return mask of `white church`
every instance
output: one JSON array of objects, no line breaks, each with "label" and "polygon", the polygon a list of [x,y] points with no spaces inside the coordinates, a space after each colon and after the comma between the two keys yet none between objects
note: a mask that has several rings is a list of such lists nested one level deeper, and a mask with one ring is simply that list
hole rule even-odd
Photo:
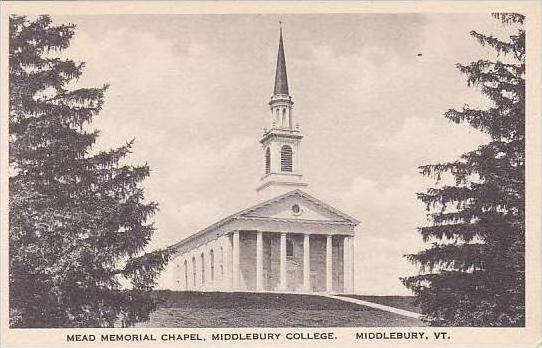
[{"label": "white church", "polygon": [[354,245],[355,229],[359,221],[305,192],[307,186],[300,171],[300,146],[303,138],[298,125],[294,125],[292,98],[289,93],[282,33],[282,29],[280,33],[274,91],[270,101],[270,128],[265,130],[260,142],[262,146],[264,161],[263,174],[256,189],[261,202],[229,216],[171,246],[174,251],[170,264],[170,279],[168,288],[172,290],[211,291],[252,291],[352,293],[354,289]]}]

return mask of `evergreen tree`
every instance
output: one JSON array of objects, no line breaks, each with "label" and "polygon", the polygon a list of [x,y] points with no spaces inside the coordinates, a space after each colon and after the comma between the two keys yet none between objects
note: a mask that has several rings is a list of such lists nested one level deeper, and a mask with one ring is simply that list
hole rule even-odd
[{"label": "evergreen tree", "polygon": [[[420,266],[420,274],[402,279],[403,283],[414,292],[421,307],[426,321],[435,326],[524,326],[525,320],[525,70],[525,33],[522,27],[524,15],[500,13],[492,15],[515,32],[505,39],[472,31],[471,35],[481,44],[493,48],[498,53],[496,61],[482,59],[467,65],[458,64],[459,70],[466,75],[469,86],[475,86],[492,101],[488,109],[477,109],[466,106],[460,110],[452,109],[444,114],[451,122],[458,123],[465,122],[490,136],[490,142],[462,155],[458,161],[420,166],[421,173],[426,176],[433,177],[439,185],[419,194],[418,198],[426,204],[431,225],[418,228],[425,242],[432,241],[432,246],[416,254],[406,255],[410,261]],[[444,176],[454,179],[455,183],[449,186],[441,182]]]},{"label": "evergreen tree", "polygon": [[[155,229],[148,219],[157,211],[157,203],[144,203],[144,194],[140,184],[150,173],[149,166],[131,166],[120,163],[130,152],[132,143],[93,155],[91,149],[99,133],[84,130],[101,109],[107,87],[71,89],[67,87],[81,76],[84,64],[60,58],[60,52],[68,47],[75,32],[73,25],[54,26],[48,16],[41,16],[32,22],[23,16],[12,16],[10,20],[9,65],[10,118],[9,159],[11,171],[9,181],[9,247],[10,265],[9,284],[10,326],[15,327],[103,327],[118,324],[129,325],[147,318],[154,305],[149,294],[158,273],[167,261],[168,253],[165,249],[141,255]],[[123,290],[122,282],[131,283],[131,290]]]}]

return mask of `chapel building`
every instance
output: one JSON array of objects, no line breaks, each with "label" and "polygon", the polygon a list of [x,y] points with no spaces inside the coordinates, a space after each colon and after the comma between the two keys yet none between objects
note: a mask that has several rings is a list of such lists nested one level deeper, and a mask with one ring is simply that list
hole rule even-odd
[{"label": "chapel building", "polygon": [[270,102],[270,128],[265,129],[260,141],[264,159],[263,174],[256,189],[261,202],[227,217],[173,245],[174,254],[172,260],[173,272],[171,290],[223,291],[254,291],[350,293],[354,292],[354,247],[355,227],[360,223],[355,219],[305,192],[307,185],[300,171],[300,147],[303,137],[298,124],[294,124],[293,102],[289,92],[282,29],[280,33],[274,90]]}]

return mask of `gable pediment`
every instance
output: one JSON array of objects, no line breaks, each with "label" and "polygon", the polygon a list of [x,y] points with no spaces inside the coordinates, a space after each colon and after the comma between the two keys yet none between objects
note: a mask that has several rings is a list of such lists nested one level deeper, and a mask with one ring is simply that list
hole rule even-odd
[{"label": "gable pediment", "polygon": [[257,205],[242,212],[237,216],[244,217],[282,219],[290,219],[316,221],[335,222],[340,222],[354,224],[358,224],[357,220],[300,190],[295,190],[288,193]]},{"label": "gable pediment", "polygon": [[[219,221],[171,246],[178,251],[184,246],[199,239],[206,240],[205,238],[215,238],[216,235],[224,233],[233,229],[243,229],[247,226],[232,226],[227,224],[235,224],[235,220],[272,220],[273,223],[282,223],[291,224],[291,222],[297,220],[303,224],[307,223],[340,225],[351,230],[340,230],[345,234],[351,233],[353,227],[359,224],[358,220],[340,211],[318,199],[298,189],[297,189],[233,214]],[[299,211],[293,208],[296,204],[299,208]]]}]

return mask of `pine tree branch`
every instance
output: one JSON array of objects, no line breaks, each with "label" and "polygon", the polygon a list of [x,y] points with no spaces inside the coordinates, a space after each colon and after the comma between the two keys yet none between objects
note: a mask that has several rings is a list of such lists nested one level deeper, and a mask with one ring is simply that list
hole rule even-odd
[{"label": "pine tree branch", "polygon": [[471,272],[476,269],[483,269],[486,257],[484,244],[479,243],[449,244],[441,244],[433,243],[432,247],[416,254],[407,255],[407,259],[413,263],[420,264],[420,272],[432,272],[437,268],[440,272],[444,269],[450,269],[465,272]]}]

